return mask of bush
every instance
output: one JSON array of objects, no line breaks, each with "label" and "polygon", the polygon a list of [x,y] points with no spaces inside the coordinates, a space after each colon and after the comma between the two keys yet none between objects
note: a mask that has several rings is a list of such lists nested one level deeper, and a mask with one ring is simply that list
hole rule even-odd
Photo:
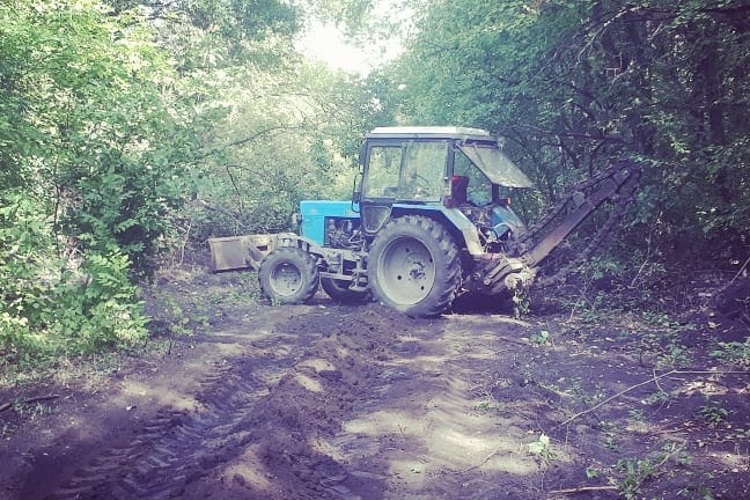
[{"label": "bush", "polygon": [[131,262],[119,249],[106,254],[91,253],[83,256],[81,266],[74,266],[60,257],[57,251],[57,240],[52,234],[41,206],[33,199],[17,193],[6,193],[0,204],[0,350],[5,365],[32,363],[51,356],[78,355],[109,347],[128,345],[144,338],[147,333],[138,290],[128,279]]},{"label": "bush", "polygon": [[70,272],[52,293],[56,306],[45,310],[45,323],[53,336],[63,341],[59,349],[68,354],[82,354],[99,350],[103,348],[124,346],[145,338],[147,333],[145,326],[146,320],[143,314],[143,304],[139,299],[139,289],[128,281],[128,275],[130,264],[128,257],[118,251],[105,256],[95,254],[87,256],[79,277]]}]

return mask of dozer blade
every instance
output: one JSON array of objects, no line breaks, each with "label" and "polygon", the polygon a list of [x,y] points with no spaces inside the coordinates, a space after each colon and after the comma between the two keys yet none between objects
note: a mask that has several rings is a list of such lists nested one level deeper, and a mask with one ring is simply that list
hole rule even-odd
[{"label": "dozer blade", "polygon": [[211,250],[211,272],[247,269],[258,270],[261,262],[267,254],[275,249],[278,240],[277,235],[251,235],[215,238],[210,238],[208,242]]}]

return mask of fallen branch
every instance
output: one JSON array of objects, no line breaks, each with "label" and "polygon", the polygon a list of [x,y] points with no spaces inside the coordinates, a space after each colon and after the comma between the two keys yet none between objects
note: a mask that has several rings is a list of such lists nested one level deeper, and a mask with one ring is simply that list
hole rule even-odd
[{"label": "fallen branch", "polygon": [[740,269],[735,275],[728,285],[730,285],[736,281],[739,276],[743,274],[743,272],[747,269],[749,264],[750,264],[750,257],[748,257]]},{"label": "fallen branch", "polygon": [[[574,494],[591,491],[601,491],[618,490],[620,486],[614,485],[609,485],[605,486],[582,486],[573,488],[556,490],[548,492],[550,494]],[[676,447],[671,452],[666,454],[658,463],[654,465],[654,471],[665,465],[672,457],[684,451],[684,447]],[[655,471],[652,477],[655,477],[656,473]]]},{"label": "fallen branch", "polygon": [[42,401],[50,400],[55,399],[61,396],[54,394],[49,395],[36,397],[28,399],[23,401],[12,403],[10,402],[0,405],[0,412],[4,411],[10,408],[15,404],[30,404]]},{"label": "fallen branch", "polygon": [[556,490],[547,492],[550,494],[573,494],[585,492],[600,491],[610,491],[614,490],[616,491],[619,487],[612,485],[608,486],[584,486],[573,488]]},{"label": "fallen branch", "polygon": [[652,381],[653,380],[658,390],[662,393],[666,395],[668,394],[661,386],[658,381],[656,373],[656,368],[652,369],[653,377]]},{"label": "fallen branch", "polygon": [[481,463],[474,465],[462,470],[456,471],[449,471],[457,474],[462,474],[476,469],[484,465],[494,456],[500,451],[500,448],[497,448],[491,452]]},{"label": "fallen branch", "polygon": [[582,416],[592,412],[614,400],[638,388],[653,382],[659,387],[658,380],[671,375],[718,375],[735,374],[750,375],[749,371],[730,371],[720,372],[712,370],[680,370],[674,369],[659,375],[654,375],[652,378],[621,391],[590,408],[580,412],[574,415],[552,428],[556,429],[568,424]]}]

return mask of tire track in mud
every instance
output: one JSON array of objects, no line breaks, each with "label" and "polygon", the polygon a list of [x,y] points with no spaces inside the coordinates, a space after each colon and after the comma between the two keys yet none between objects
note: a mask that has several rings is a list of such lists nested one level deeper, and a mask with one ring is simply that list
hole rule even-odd
[{"label": "tire track in mud", "polygon": [[134,437],[123,444],[107,448],[77,467],[73,473],[37,496],[54,500],[106,498],[203,498],[212,496],[248,498],[358,498],[352,491],[365,492],[367,497],[381,496],[385,486],[373,478],[354,477],[328,453],[323,442],[340,431],[343,416],[366,397],[367,384],[379,371],[377,360],[389,357],[394,334],[383,335],[381,310],[371,311],[371,321],[362,321],[362,309],[353,314],[331,308],[316,310],[300,315],[277,328],[271,337],[250,342],[244,355],[215,365],[201,381],[197,399],[202,406],[198,411],[188,412],[165,408],[136,429]]},{"label": "tire track in mud", "polygon": [[269,393],[269,380],[279,371],[290,368],[294,362],[293,356],[284,356],[268,362],[268,358],[243,358],[227,364],[218,363],[201,382],[203,389],[198,398],[203,407],[196,414],[164,409],[154,418],[141,425],[136,434],[126,445],[107,450],[77,470],[69,481],[46,497],[52,499],[81,498],[167,498],[181,494],[187,484],[199,477],[217,461],[215,452],[220,448],[225,455],[251,437],[240,430],[252,416],[253,402]]}]

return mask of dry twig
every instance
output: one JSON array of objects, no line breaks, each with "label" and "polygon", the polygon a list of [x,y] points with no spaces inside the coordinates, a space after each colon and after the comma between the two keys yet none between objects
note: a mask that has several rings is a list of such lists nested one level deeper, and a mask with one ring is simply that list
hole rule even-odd
[{"label": "dry twig", "polygon": [[718,375],[735,374],[750,375],[750,372],[744,371],[728,371],[720,372],[713,370],[680,370],[674,369],[659,375],[654,375],[652,378],[621,391],[599,403],[591,407],[572,416],[554,427],[556,429],[568,424],[582,416],[592,412],[614,400],[638,388],[653,382],[659,387],[658,380],[671,375],[707,375],[705,374]]},{"label": "dry twig", "polygon": [[54,394],[49,395],[31,398],[26,400],[14,403],[8,402],[0,405],[0,412],[4,411],[10,408],[15,404],[30,404],[42,401],[50,400],[55,399],[61,396]]},{"label": "dry twig", "polygon": [[491,452],[483,461],[478,464],[474,465],[462,470],[456,471],[450,471],[450,472],[458,474],[469,472],[478,468],[485,464],[494,456],[500,451],[500,448],[497,448]]},{"label": "dry twig", "polygon": [[617,490],[619,487],[612,485],[608,486],[584,486],[573,488],[556,490],[548,492],[550,494],[573,494],[585,492],[600,491],[606,491]]}]

